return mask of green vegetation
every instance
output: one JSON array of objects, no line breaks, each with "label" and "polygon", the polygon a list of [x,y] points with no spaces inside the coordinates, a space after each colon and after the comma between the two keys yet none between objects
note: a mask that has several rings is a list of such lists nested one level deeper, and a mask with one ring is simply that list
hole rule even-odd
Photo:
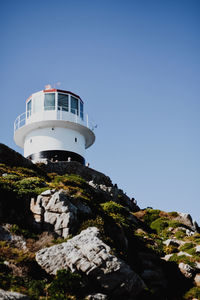
[{"label": "green vegetation", "polygon": [[168,221],[168,219],[166,218],[161,217],[163,218],[159,218],[152,222],[150,226],[153,230],[155,230],[158,234],[162,231],[169,226]]},{"label": "green vegetation", "polygon": [[184,296],[184,298],[185,300],[200,299],[200,287],[195,287],[191,288]]},{"label": "green vegetation", "polygon": [[[33,233],[17,220],[24,220],[24,216],[27,212],[30,204],[30,198],[35,197],[43,191],[47,189],[65,190],[71,201],[75,206],[78,203],[85,204],[90,207],[92,213],[78,216],[79,222],[73,233],[75,235],[93,225],[99,229],[102,240],[111,247],[111,251],[119,257],[126,261],[139,275],[144,271],[143,264],[138,254],[142,253],[154,260],[156,268],[162,268],[164,263],[165,269],[167,264],[175,266],[181,262],[186,263],[194,267],[196,262],[200,261],[200,254],[196,253],[195,246],[200,243],[200,234],[195,234],[192,236],[188,237],[184,229],[178,228],[185,226],[177,221],[178,213],[174,212],[166,213],[156,209],[150,209],[142,210],[134,214],[123,204],[123,196],[119,194],[117,199],[121,204],[114,202],[111,196],[91,187],[86,180],[79,176],[74,174],[57,175],[56,173],[50,173],[45,177],[33,170],[19,167],[9,167],[0,163],[0,182],[2,215],[12,219],[9,229],[11,233],[22,236],[26,241],[28,246],[28,250],[20,249],[10,242],[0,241],[0,288],[20,292],[27,295],[33,300],[83,299],[88,286],[91,290],[95,287],[89,287],[84,276],[80,274],[75,274],[65,270],[59,270],[56,276],[48,276],[40,269],[35,260],[34,253],[30,248],[36,244],[39,239],[37,234]],[[162,287],[155,287],[147,281],[147,287],[143,299],[159,299],[162,292]],[[180,247],[172,245],[165,246],[162,241],[173,237],[184,240],[186,243]],[[192,299],[192,297],[199,297],[199,288],[193,288],[186,293],[183,299]],[[53,235],[45,246],[66,242],[71,236],[67,239],[59,238],[54,238]],[[23,276],[18,276],[5,265],[4,260],[22,272]],[[169,260],[177,264],[163,262],[160,258],[166,254],[173,254]],[[184,255],[178,256],[178,251],[183,251],[193,256],[191,257]]]},{"label": "green vegetation", "polygon": [[182,230],[178,230],[175,234],[174,236],[178,239],[182,240],[182,238],[183,240],[186,235],[186,231],[181,229]]},{"label": "green vegetation", "polygon": [[168,215],[174,218],[179,216],[179,214],[178,213],[173,211],[174,212],[169,212]]},{"label": "green vegetation", "polygon": [[103,203],[102,202],[101,206],[106,214],[113,218],[115,222],[119,225],[126,227],[129,227],[130,225],[129,219],[128,218],[130,213],[128,209],[119,204],[112,201],[107,202]]},{"label": "green vegetation", "polygon": [[51,185],[58,189],[63,188],[72,187],[76,187],[83,188],[87,187],[87,184],[85,180],[78,175],[74,174],[67,174],[65,175],[57,175],[52,177],[54,177],[52,183],[51,181]]},{"label": "green vegetation", "polygon": [[190,243],[186,243],[180,247],[180,251],[184,251],[187,252],[187,250],[191,250],[189,249],[194,248],[195,245],[191,242]]},{"label": "green vegetation", "polygon": [[144,222],[146,223],[150,226],[152,222],[159,218],[160,210],[154,209],[147,209],[145,214],[144,217]]},{"label": "green vegetation", "polygon": [[178,264],[182,262],[183,263],[190,265],[191,267],[195,267],[195,263],[193,258],[185,255],[180,255],[179,257],[176,253],[172,255],[169,260],[170,261],[176,262]]},{"label": "green vegetation", "polygon": [[37,237],[37,235],[25,228],[20,228],[17,224],[13,224],[9,229],[11,233],[21,236],[23,236],[25,238],[31,238],[36,239]]},{"label": "green vegetation", "polygon": [[159,218],[152,222],[150,226],[153,230],[155,230],[158,234],[164,230],[169,227],[171,227],[175,228],[180,226],[181,224],[182,223],[172,220],[171,220],[165,217],[160,217],[162,218]]},{"label": "green vegetation", "polygon": [[168,245],[170,246],[165,246],[164,249],[165,254],[170,254],[178,252],[178,247],[173,245]]},{"label": "green vegetation", "polygon": [[85,284],[83,278],[80,274],[69,272],[71,271],[63,270],[59,270],[53,280],[49,285],[47,288],[47,294],[49,299],[54,300],[68,299],[67,296],[71,295],[75,295],[77,296],[81,294],[81,292],[84,288]]}]

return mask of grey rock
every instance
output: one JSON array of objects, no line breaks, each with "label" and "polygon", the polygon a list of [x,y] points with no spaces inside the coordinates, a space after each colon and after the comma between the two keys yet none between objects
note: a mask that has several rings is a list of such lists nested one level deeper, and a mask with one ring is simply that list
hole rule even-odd
[{"label": "grey rock", "polygon": [[200,270],[200,262],[195,262],[196,269]]},{"label": "grey rock", "polygon": [[20,248],[24,250],[28,249],[27,248],[26,245],[26,241],[21,236],[14,234],[9,231],[10,225],[11,224],[8,224],[4,226],[0,226],[0,240],[5,241],[7,241],[16,247]]},{"label": "grey rock", "polygon": [[189,236],[193,236],[194,235],[194,231],[187,229],[186,230],[186,235]]},{"label": "grey rock", "polygon": [[54,191],[52,190],[47,190],[43,192],[42,191],[41,196],[51,196],[52,195]]},{"label": "grey rock", "polygon": [[91,215],[92,213],[92,212],[89,206],[85,205],[84,203],[79,200],[75,198],[71,199],[71,200],[75,206],[78,210],[78,214],[81,215],[79,214],[86,215]]},{"label": "grey rock", "polygon": [[180,264],[178,265],[180,270],[184,276],[188,278],[192,278],[194,274],[195,270],[195,269],[190,266],[190,265],[182,263],[178,263]]},{"label": "grey rock", "polygon": [[195,249],[196,249],[196,253],[200,253],[200,245],[197,245]]},{"label": "grey rock", "polygon": [[84,298],[87,300],[107,300],[108,298],[108,296],[104,294],[100,293],[96,293],[94,294],[88,295]]},{"label": "grey rock", "polygon": [[169,260],[173,254],[168,254],[163,257],[162,258],[163,260],[168,261],[169,261]]},{"label": "grey rock", "polygon": [[194,279],[194,281],[196,286],[200,287],[200,274],[199,273],[197,274],[196,275]]},{"label": "grey rock", "polygon": [[77,208],[70,202],[67,195],[65,191],[60,190],[51,197],[46,207],[46,210],[51,212],[60,213],[65,213],[71,211],[76,211],[77,213]]},{"label": "grey rock", "polygon": [[186,226],[192,231],[196,231],[197,232],[199,231],[199,227],[196,221],[193,221],[191,216],[190,214],[178,212],[178,217],[177,217],[174,219],[180,222]]},{"label": "grey rock", "polygon": [[5,291],[1,289],[0,290],[0,299],[3,300],[29,300],[31,299],[27,296],[16,292]]},{"label": "grey rock", "polygon": [[120,295],[124,293],[128,293],[133,296],[139,294],[145,286],[143,281],[126,263],[112,254],[110,247],[103,242],[99,237],[99,230],[95,227],[89,227],[78,235],[64,243],[40,250],[36,254],[36,259],[39,265],[51,274],[56,274],[57,270],[62,269],[66,269],[73,272],[78,271],[84,272],[87,275],[97,280],[100,285],[104,290],[113,295]]},{"label": "grey rock", "polygon": [[193,256],[188,253],[183,251],[181,251],[176,255],[178,256],[182,256],[182,255],[190,257],[191,257]]},{"label": "grey rock", "polygon": [[182,241],[177,239],[171,238],[173,239],[168,239],[163,242],[166,246],[171,246],[169,245],[175,246],[179,246],[185,243],[185,242]]},{"label": "grey rock", "polygon": [[[77,221],[76,215],[70,212],[68,213],[61,213],[63,214],[54,213],[46,211],[44,215],[44,219],[45,225],[48,229],[49,225],[52,225],[53,227],[55,232],[59,235],[65,238],[66,238],[69,236],[70,230],[70,224],[71,224],[75,221]],[[71,228],[72,229],[73,225]]]},{"label": "grey rock", "polygon": [[81,214],[91,213],[91,211],[86,205],[82,204],[77,201],[77,208],[72,202],[76,202],[75,200],[69,197],[66,191],[62,190],[57,192],[51,191],[54,192],[53,195],[49,195],[50,191],[45,195],[42,196],[42,194],[37,197],[37,199],[31,199],[30,208],[33,214],[35,223],[36,226],[56,232],[60,236],[67,238],[73,231],[77,224],[78,218],[78,213]]}]

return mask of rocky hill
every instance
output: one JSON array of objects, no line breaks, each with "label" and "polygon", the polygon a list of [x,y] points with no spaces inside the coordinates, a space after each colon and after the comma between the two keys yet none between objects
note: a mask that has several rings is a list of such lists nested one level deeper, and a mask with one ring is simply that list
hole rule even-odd
[{"label": "rocky hill", "polygon": [[150,299],[159,300],[200,299],[200,231],[197,223],[193,221],[190,215],[177,212],[166,212],[155,209],[140,209],[137,205],[135,199],[131,199],[112,182],[110,178],[99,172],[74,162],[50,163],[34,165],[19,154],[0,143],[0,275],[0,299],[50,299],[54,300],[71,299],[111,299],[143,300]]}]

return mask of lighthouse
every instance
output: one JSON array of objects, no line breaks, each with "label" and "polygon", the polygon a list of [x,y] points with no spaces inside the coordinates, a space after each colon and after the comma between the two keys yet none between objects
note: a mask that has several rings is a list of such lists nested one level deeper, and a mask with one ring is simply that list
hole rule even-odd
[{"label": "lighthouse", "polygon": [[55,89],[48,87],[47,89],[34,93],[26,100],[26,111],[17,117],[14,123],[14,142],[20,147],[24,149],[24,156],[34,162],[40,162],[48,159],[52,161],[77,161],[85,165],[85,149],[89,148],[94,143],[95,139],[94,128],[89,125],[88,116],[85,115],[84,110],[84,104],[81,98],[77,95],[69,91]]}]

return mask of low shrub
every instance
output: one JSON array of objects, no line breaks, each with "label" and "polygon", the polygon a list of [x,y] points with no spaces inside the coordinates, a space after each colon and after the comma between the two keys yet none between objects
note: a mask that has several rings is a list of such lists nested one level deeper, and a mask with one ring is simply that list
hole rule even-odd
[{"label": "low shrub", "polygon": [[158,234],[166,228],[169,227],[169,222],[168,224],[169,220],[166,218],[163,217],[159,218],[152,222],[150,226],[151,228],[151,229],[155,230]]},{"label": "low shrub", "polygon": [[144,219],[144,222],[148,224],[150,226],[152,222],[159,218],[160,210],[154,209],[147,209],[143,219]]},{"label": "low shrub", "polygon": [[22,235],[25,238],[31,238],[36,239],[37,237],[37,235],[32,232],[31,233],[28,229],[22,228],[20,228],[17,224],[13,224],[9,229],[11,233],[18,235]]},{"label": "low shrub", "polygon": [[18,191],[19,190],[29,189],[33,189],[32,190],[36,188],[45,187],[47,186],[44,180],[38,177],[27,177],[29,178],[25,178],[17,182]]},{"label": "low shrub", "polygon": [[182,230],[178,230],[175,234],[174,236],[178,239],[182,239],[186,236],[186,232],[185,231],[181,229]]},{"label": "low shrub", "polygon": [[50,299],[53,300],[67,299],[68,298],[64,298],[69,294],[77,295],[81,293],[81,291],[84,287],[84,283],[81,275],[76,273],[73,273],[69,271],[65,270],[61,270],[57,271],[57,274],[50,284],[47,289],[47,294],[49,298],[50,295]]},{"label": "low shrub", "polygon": [[200,299],[200,287],[195,287],[191,288],[184,296],[184,298],[185,300]]},{"label": "low shrub", "polygon": [[166,246],[164,247],[164,251],[166,254],[170,254],[178,252],[178,247],[173,245],[168,245],[170,246]]},{"label": "low shrub", "polygon": [[85,187],[85,185],[87,185],[86,181],[81,177],[79,175],[73,174],[67,175],[69,174],[64,174],[66,175],[58,175],[54,177],[53,184],[55,184],[55,186],[63,185],[68,186],[81,187]]},{"label": "low shrub", "polygon": [[128,209],[119,204],[112,201],[110,201],[108,202],[102,203],[101,206],[102,207],[104,212],[115,220],[116,223],[121,225],[125,227],[129,227],[130,223],[128,219],[128,217],[130,213]]},{"label": "low shrub", "polygon": [[166,228],[170,227],[175,228],[180,226],[181,225],[180,222],[179,222],[172,220],[169,219],[165,217],[161,217],[152,222],[150,226],[152,228],[150,229],[156,230],[156,231],[159,235],[162,231],[166,230]]},{"label": "low shrub", "polygon": [[180,216],[179,215],[177,212],[173,211],[171,212],[169,212],[168,215],[175,218],[176,217]]},{"label": "low shrub", "polygon": [[176,253],[172,255],[169,260],[170,261],[176,262],[178,264],[182,262],[183,263],[190,265],[191,267],[195,267],[195,262],[193,262],[192,256],[191,258],[185,255],[180,255],[179,257]]},{"label": "low shrub", "polygon": [[45,280],[31,280],[26,284],[27,288],[27,293],[30,299],[40,299],[40,296],[45,295],[45,284],[46,284]]},{"label": "low shrub", "polygon": [[195,245],[191,242],[190,243],[186,243],[180,247],[181,252],[182,251],[186,251],[187,253],[187,250],[194,248]]}]

